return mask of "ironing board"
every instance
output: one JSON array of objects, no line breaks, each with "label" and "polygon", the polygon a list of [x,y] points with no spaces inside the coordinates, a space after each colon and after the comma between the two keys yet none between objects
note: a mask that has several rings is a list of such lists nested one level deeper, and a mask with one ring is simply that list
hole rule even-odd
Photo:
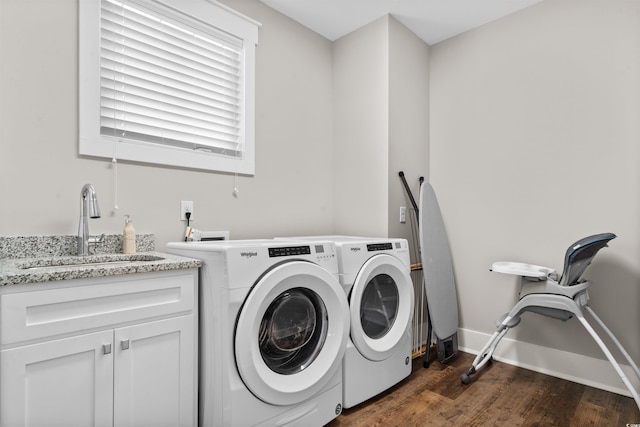
[{"label": "ironing board", "polygon": [[458,304],[449,243],[438,203],[434,189],[429,183],[423,182],[420,188],[419,225],[420,235],[421,260],[424,276],[424,284],[428,308],[434,334],[437,339],[437,349],[438,357],[441,362],[446,362],[457,354]]}]

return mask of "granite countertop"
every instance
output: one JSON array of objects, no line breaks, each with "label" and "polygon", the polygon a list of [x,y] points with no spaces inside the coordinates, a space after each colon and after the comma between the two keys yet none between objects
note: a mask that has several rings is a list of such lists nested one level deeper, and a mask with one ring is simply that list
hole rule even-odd
[{"label": "granite countertop", "polygon": [[46,282],[51,281],[98,277],[193,268],[201,267],[201,261],[159,252],[145,252],[133,255],[113,254],[92,255],[81,257],[75,256],[36,258],[6,259],[0,259],[0,286],[16,284]]},{"label": "granite countertop", "polygon": [[[5,254],[12,253],[15,257],[0,257],[0,286],[31,283],[132,274],[193,268],[197,268],[202,265],[201,261],[194,259],[153,251],[153,236],[147,234],[144,239],[139,239],[146,243],[137,245],[138,253],[129,255],[120,253],[112,247],[106,247],[96,251],[101,253],[84,256],[71,255],[66,247],[74,245],[67,243],[65,236],[40,236],[36,238],[0,238],[0,256],[3,248]],[[29,246],[38,246],[38,250],[32,250]],[[58,242],[66,242],[59,246]],[[70,236],[72,241],[75,236]],[[30,244],[25,246],[25,241]],[[105,250],[111,251],[105,254]]]}]

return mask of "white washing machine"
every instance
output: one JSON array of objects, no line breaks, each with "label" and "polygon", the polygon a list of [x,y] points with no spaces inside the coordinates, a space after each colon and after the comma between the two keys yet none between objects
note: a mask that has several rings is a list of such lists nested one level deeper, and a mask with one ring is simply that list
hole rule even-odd
[{"label": "white washing machine", "polygon": [[342,409],[342,360],[347,344],[349,328],[349,311],[346,299],[337,278],[338,264],[335,246],[329,242],[276,241],[272,240],[230,241],[208,242],[177,242],[167,244],[167,252],[199,259],[203,262],[200,272],[200,381],[199,410],[201,426],[322,426],[338,416]]},{"label": "white washing machine", "polygon": [[410,257],[407,239],[337,236],[293,237],[305,241],[327,240],[335,242],[337,249],[340,281],[349,300],[350,316],[350,337],[343,362],[343,407],[350,408],[386,390],[411,374],[412,332],[412,322],[414,307],[414,291],[410,273]]}]

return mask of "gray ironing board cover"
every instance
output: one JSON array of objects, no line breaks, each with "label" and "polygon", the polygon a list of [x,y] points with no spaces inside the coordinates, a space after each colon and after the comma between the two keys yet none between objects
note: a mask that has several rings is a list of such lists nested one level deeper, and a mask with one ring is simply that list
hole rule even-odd
[{"label": "gray ironing board cover", "polygon": [[449,243],[438,202],[433,187],[425,181],[420,188],[419,224],[420,236],[421,260],[423,269],[425,290],[430,318],[435,336],[440,340],[456,335],[458,327],[458,304]]}]

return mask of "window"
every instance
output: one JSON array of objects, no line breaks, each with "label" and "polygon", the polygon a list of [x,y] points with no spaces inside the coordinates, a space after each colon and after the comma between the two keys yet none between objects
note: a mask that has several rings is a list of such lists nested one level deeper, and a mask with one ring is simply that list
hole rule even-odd
[{"label": "window", "polygon": [[80,154],[191,168],[247,174],[253,174],[255,169],[254,100],[255,49],[259,24],[214,1],[204,0],[84,0],[79,2],[79,81]]}]

